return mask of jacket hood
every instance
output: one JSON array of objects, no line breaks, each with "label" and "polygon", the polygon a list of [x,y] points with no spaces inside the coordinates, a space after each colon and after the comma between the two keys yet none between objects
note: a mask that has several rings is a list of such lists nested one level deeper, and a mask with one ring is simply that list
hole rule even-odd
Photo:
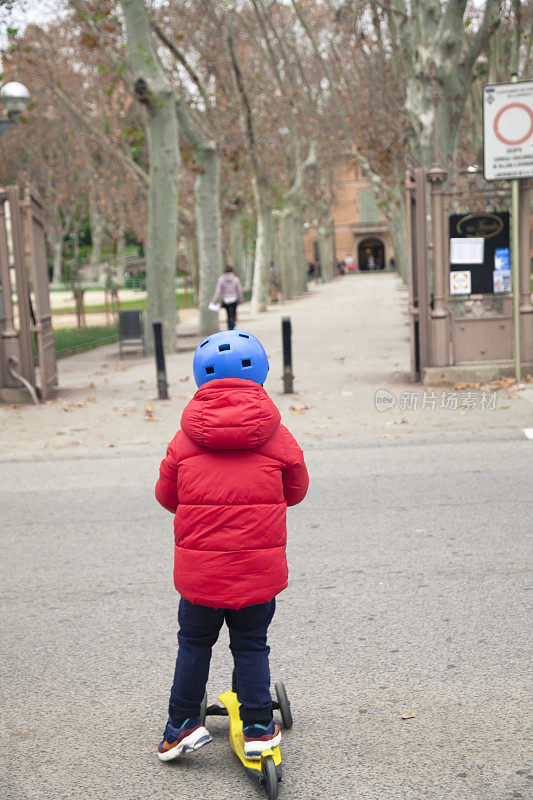
[{"label": "jacket hood", "polygon": [[212,380],[201,386],[184,410],[181,419],[181,429],[198,445],[214,449],[254,449],[266,442],[278,428],[281,419],[279,411],[262,386],[252,381],[233,378]]}]

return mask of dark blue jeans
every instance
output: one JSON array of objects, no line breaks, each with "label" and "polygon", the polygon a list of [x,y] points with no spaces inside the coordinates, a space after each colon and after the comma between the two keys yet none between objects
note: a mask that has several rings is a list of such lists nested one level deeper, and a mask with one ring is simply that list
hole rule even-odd
[{"label": "dark blue jeans", "polygon": [[275,599],[267,603],[246,607],[240,610],[218,609],[194,604],[182,598],[179,605],[178,620],[179,624],[178,641],[179,645],[174,678],[169,705],[169,716],[178,721],[191,717],[198,717],[208,678],[212,650],[225,620],[229,628],[230,646],[235,664],[237,693],[241,704],[240,713],[243,722],[256,722],[267,725],[272,718],[269,663],[268,658],[270,650],[267,644],[267,630],[275,612]]}]

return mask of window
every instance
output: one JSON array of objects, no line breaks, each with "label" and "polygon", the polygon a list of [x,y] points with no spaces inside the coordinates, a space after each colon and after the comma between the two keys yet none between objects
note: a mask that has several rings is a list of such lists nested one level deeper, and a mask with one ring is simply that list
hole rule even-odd
[{"label": "window", "polygon": [[363,189],[359,191],[360,223],[367,224],[374,224],[380,221],[380,213],[376,203],[376,200],[374,190],[370,189]]}]

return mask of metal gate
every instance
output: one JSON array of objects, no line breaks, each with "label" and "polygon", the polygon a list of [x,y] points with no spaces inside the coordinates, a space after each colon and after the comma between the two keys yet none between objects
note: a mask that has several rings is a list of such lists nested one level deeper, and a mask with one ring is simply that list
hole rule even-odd
[{"label": "metal gate", "polygon": [[[486,183],[479,174],[463,170],[451,176],[437,164],[430,171],[419,167],[408,170],[406,178],[409,272],[411,367],[411,379],[431,382],[440,376],[437,368],[493,365],[503,368],[512,366],[513,342],[512,294],[496,294],[490,293],[450,296],[450,250],[449,222],[451,214],[486,214],[490,212],[508,212],[510,205],[510,184],[506,181]],[[530,271],[530,214],[531,200],[529,179],[521,179],[520,184],[520,287],[512,287],[520,292],[521,360],[529,367],[533,361],[533,306],[531,302]]]},{"label": "metal gate", "polygon": [[[22,197],[18,186],[0,189],[0,282],[2,290],[2,329],[0,335],[0,389],[19,389],[28,384],[39,392],[42,398],[46,400],[57,381],[57,372],[54,340],[51,318],[42,206],[36,194],[29,187],[25,189]],[[39,382],[36,374],[37,359]]]}]

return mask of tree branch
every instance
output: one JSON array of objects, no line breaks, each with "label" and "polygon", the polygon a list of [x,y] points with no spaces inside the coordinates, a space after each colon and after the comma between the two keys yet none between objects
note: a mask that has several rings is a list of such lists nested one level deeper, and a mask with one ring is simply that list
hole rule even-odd
[{"label": "tree branch", "polygon": [[241,112],[239,116],[248,147],[254,173],[264,179],[264,175],[257,156],[257,148],[251,108],[248,96],[245,87],[242,73],[236,52],[230,16],[230,12],[226,10],[226,41],[231,62],[234,77],[237,90],[241,100]]},{"label": "tree branch", "polygon": [[131,172],[137,177],[141,184],[143,193],[146,194],[149,181],[148,173],[135,163],[132,158],[123,151],[114,147],[104,134],[98,130],[86,116],[78,110],[70,98],[56,82],[50,81],[50,88],[69,110],[88,130],[99,142],[107,151],[111,155],[118,160]]},{"label": "tree branch", "polygon": [[480,53],[486,46],[490,38],[498,27],[501,21],[499,12],[501,7],[501,0],[486,0],[486,4],[484,14],[480,26],[472,40],[466,56],[466,64],[470,70]]},{"label": "tree branch", "polygon": [[203,83],[199,76],[189,64],[184,55],[165,34],[159,26],[155,22],[151,21],[151,28],[160,40],[174,56],[179,63],[184,67],[192,81],[197,87],[204,101],[207,114],[211,116],[211,103]]}]

